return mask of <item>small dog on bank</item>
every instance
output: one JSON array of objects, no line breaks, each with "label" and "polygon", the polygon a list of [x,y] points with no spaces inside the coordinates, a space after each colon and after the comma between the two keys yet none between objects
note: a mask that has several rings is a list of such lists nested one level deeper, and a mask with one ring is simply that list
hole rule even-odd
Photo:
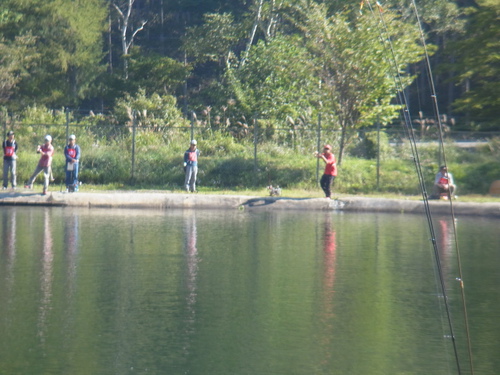
[{"label": "small dog on bank", "polygon": [[267,188],[269,192],[270,196],[280,196],[281,194],[281,188],[278,186],[274,187],[271,185],[270,184]]}]

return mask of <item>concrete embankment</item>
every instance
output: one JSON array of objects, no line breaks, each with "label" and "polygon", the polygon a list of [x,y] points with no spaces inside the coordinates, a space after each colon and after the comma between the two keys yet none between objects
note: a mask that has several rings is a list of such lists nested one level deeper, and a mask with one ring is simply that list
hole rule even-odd
[{"label": "concrete embankment", "polygon": [[[337,199],[313,198],[263,197],[254,196],[226,195],[184,194],[161,192],[128,192],[123,191],[70,193],[52,192],[45,196],[31,191],[7,191],[0,193],[0,205],[81,207],[88,208],[133,208],[156,209],[237,209],[260,210],[305,210],[328,211],[365,212],[416,213],[425,213],[425,207],[423,201],[411,200],[356,197],[342,197]],[[430,214],[449,215],[453,211],[456,216],[467,215],[500,217],[500,203],[477,203],[454,201],[429,201]]]}]

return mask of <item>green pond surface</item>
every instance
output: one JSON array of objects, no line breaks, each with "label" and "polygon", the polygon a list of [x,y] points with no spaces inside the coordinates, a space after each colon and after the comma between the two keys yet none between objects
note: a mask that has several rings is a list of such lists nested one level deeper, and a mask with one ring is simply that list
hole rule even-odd
[{"label": "green pond surface", "polygon": [[[500,220],[463,216],[454,223],[450,217],[432,217],[432,232],[425,217],[419,215],[322,212],[281,212],[189,210],[111,210],[26,207],[0,207],[0,374],[155,374],[230,375],[301,374],[410,375],[471,374],[471,368],[458,267],[462,267],[474,371],[475,375],[496,375],[500,373]],[[433,248],[433,231],[437,251]]]}]

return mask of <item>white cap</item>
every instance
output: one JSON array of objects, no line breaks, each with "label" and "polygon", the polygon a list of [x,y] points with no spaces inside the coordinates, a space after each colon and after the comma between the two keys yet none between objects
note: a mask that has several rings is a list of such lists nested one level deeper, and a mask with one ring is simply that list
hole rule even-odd
[{"label": "white cap", "polygon": [[69,136],[70,141],[71,140],[75,140],[76,138],[77,137],[73,134]]},{"label": "white cap", "polygon": [[191,140],[191,145],[197,145],[197,141],[194,139]]},{"label": "white cap", "polygon": [[50,135],[46,135],[45,137],[45,141],[52,141],[52,137]]}]

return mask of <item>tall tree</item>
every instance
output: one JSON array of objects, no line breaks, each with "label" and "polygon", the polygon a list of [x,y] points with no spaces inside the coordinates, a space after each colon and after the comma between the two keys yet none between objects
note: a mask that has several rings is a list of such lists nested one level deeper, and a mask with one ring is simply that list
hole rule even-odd
[{"label": "tall tree", "polygon": [[315,63],[315,59],[304,47],[303,40],[298,36],[279,35],[266,42],[260,41],[249,51],[247,63],[230,65],[226,73],[233,94],[237,99],[244,114],[248,116],[256,113],[267,118],[283,119],[287,117],[294,119],[304,114],[318,104],[319,94],[318,78]]},{"label": "tall tree", "polygon": [[38,55],[34,47],[36,39],[29,34],[28,35],[16,37],[13,41],[0,40],[0,104],[4,104],[8,103],[10,98],[14,95],[18,88],[17,86],[22,79],[29,76],[28,71],[37,62]]},{"label": "tall tree", "polygon": [[453,68],[460,73],[457,81],[465,90],[464,96],[454,102],[457,110],[474,118],[476,126],[483,121],[485,127],[497,130],[500,128],[497,124],[498,112],[500,108],[500,87],[498,80],[500,73],[500,4],[495,1],[481,1],[479,6],[474,12],[467,29],[466,37],[450,46],[450,48],[457,53],[457,61]]},{"label": "tall tree", "polygon": [[133,23],[134,18],[132,16],[135,0],[117,0],[112,2],[112,5],[118,13],[119,19],[118,25],[120,32],[120,38],[122,49],[122,54],[124,66],[124,75],[125,79],[128,79],[128,58],[129,50],[132,45],[137,34],[144,29],[144,27],[148,21],[146,20],[139,20]]},{"label": "tall tree", "polygon": [[186,52],[188,57],[198,63],[203,63],[207,61],[213,61],[218,63],[221,67],[225,67],[228,63],[230,57],[243,34],[242,29],[236,24],[232,15],[228,13],[217,14],[217,13],[204,14],[204,24],[188,28],[186,34],[183,39],[183,47]]},{"label": "tall tree", "polygon": [[[354,17],[352,13],[338,13],[330,16],[326,5],[304,2],[302,6],[296,8],[298,14],[295,18],[304,38],[305,44],[317,65],[318,76],[321,81],[323,110],[325,114],[331,114],[341,131],[339,158],[340,165],[346,145],[355,134],[355,129],[372,124],[376,121],[387,123],[395,117],[400,107],[393,102],[398,90],[402,90],[412,82],[406,71],[407,65],[422,60],[423,50],[418,43],[418,33],[415,29],[400,21],[395,15],[388,12],[384,12],[385,28],[380,24],[380,20],[371,14],[359,15]],[[386,41],[390,39],[393,43],[389,46]]]},{"label": "tall tree", "polygon": [[25,102],[36,102],[46,104],[50,106],[62,106],[75,105],[88,94],[89,90],[100,70],[102,54],[102,40],[107,9],[103,0],[29,0],[21,2],[13,0],[6,0],[6,7],[20,15],[18,19],[2,24],[2,31],[12,40],[19,35],[24,35],[29,31],[37,39],[36,48],[42,63],[31,66],[28,71],[30,79],[22,79],[19,83],[19,91],[14,99]]}]

